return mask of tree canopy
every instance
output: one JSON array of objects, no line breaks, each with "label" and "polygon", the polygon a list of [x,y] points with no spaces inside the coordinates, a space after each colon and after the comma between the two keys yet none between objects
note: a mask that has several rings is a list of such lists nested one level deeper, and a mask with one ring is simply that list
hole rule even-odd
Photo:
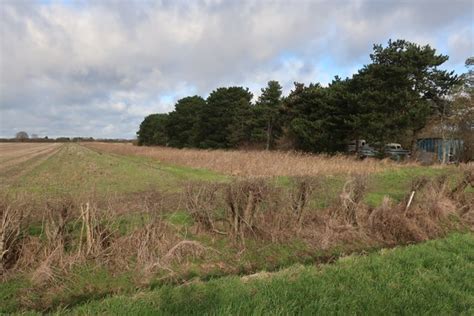
[{"label": "tree canopy", "polygon": [[261,94],[253,104],[253,96],[247,87],[220,87],[211,92],[206,100],[199,96],[191,96],[178,100],[171,114],[154,114],[145,118],[138,133],[139,145],[157,144],[178,147],[219,148],[236,148],[248,145],[269,149],[277,148],[280,141],[288,141],[294,149],[306,151],[331,153],[344,151],[348,142],[357,139],[365,139],[372,143],[382,144],[408,138],[415,142],[418,133],[427,123],[429,119],[445,110],[447,96],[461,81],[454,73],[438,68],[449,59],[428,45],[422,46],[403,40],[390,41],[385,45],[374,45],[370,63],[364,66],[350,78],[342,79],[337,77],[326,87],[316,83],[308,84],[296,83],[293,89],[285,98],[279,81],[269,81],[266,87],[261,89]]},{"label": "tree canopy", "polygon": [[405,131],[410,131],[415,134],[425,126],[429,116],[442,110],[443,99],[454,85],[460,81],[453,72],[437,69],[442,64],[448,60],[448,56],[436,54],[436,50],[427,45],[422,46],[402,40],[396,41],[389,41],[387,47],[380,45],[374,45],[373,52],[370,56],[372,63],[363,67],[352,79],[352,84],[356,87],[353,91],[360,110],[364,129],[362,133],[369,139],[381,141],[386,141],[390,139],[395,139]]},{"label": "tree canopy", "polygon": [[230,87],[226,88],[222,87],[215,90],[210,94],[199,113],[197,125],[195,130],[196,134],[196,146],[202,148],[228,148],[235,147],[249,140],[250,136],[250,131],[249,127],[251,116],[251,102],[253,95],[247,88],[237,87]]},{"label": "tree canopy", "polygon": [[15,138],[21,140],[28,139],[29,137],[28,133],[24,131],[20,131],[16,133]]},{"label": "tree canopy", "polygon": [[199,117],[201,112],[206,104],[206,102],[201,96],[192,96],[190,97],[186,97],[178,100],[175,106],[175,110],[170,113],[167,124],[167,133],[169,142],[169,146],[180,148],[185,147],[193,147],[197,145],[195,134],[198,127]]},{"label": "tree canopy", "polygon": [[137,131],[138,145],[167,145],[168,140],[167,131],[168,114],[152,114],[147,116],[141,124],[138,133]]},{"label": "tree canopy", "polygon": [[282,132],[281,120],[282,100],[282,87],[278,81],[269,81],[267,87],[261,89],[261,93],[254,108],[254,119],[252,133],[252,140],[259,142],[265,142],[265,148],[268,150],[274,148],[276,140],[281,136]]}]

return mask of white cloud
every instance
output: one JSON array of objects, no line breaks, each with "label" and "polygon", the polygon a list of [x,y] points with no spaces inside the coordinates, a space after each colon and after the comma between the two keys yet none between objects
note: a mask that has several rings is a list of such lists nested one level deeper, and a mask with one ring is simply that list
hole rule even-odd
[{"label": "white cloud", "polygon": [[280,80],[286,91],[291,89],[293,81],[328,83],[335,74],[349,74],[368,59],[372,44],[399,37],[440,46],[451,56],[450,65],[463,62],[467,54],[472,53],[472,3],[468,1],[445,2],[440,0],[411,2],[363,0],[349,2],[313,1],[286,2],[282,1],[219,1],[208,0],[192,2],[178,1],[156,3],[124,1],[41,5],[30,2],[0,2],[0,136],[10,136],[19,128],[38,133],[47,132],[51,135],[68,135],[133,137],[142,117],[150,113],[170,111],[176,100],[187,95],[198,94],[205,96],[216,87],[228,85],[247,85],[256,94],[270,80]]},{"label": "white cloud", "polygon": [[448,39],[448,46],[451,53],[451,62],[458,63],[463,63],[469,57],[474,56],[474,32],[472,28],[467,27],[451,35]]}]

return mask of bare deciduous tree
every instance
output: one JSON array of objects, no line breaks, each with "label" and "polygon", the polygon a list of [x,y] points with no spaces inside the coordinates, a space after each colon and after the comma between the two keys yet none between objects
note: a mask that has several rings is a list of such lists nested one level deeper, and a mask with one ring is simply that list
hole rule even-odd
[{"label": "bare deciduous tree", "polygon": [[29,137],[29,136],[25,131],[21,131],[17,133],[16,134],[15,138],[19,140],[21,140],[28,139]]}]

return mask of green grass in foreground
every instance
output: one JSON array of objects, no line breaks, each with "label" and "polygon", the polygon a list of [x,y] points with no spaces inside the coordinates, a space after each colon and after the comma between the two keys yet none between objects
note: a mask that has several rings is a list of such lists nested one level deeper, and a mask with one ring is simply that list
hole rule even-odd
[{"label": "green grass in foreground", "polygon": [[438,315],[474,313],[474,245],[474,235],[469,234],[454,234],[446,238],[415,245],[388,250],[383,250],[365,257],[353,256],[342,258],[338,262],[320,267],[295,266],[271,275],[244,281],[238,277],[226,277],[206,282],[176,287],[166,286],[153,291],[138,293],[133,296],[117,296],[87,303],[70,310],[63,310],[59,313],[86,314],[127,314],[131,315],[162,314],[190,315],[221,314],[272,314],[369,314],[373,315],[386,314],[434,314]]}]

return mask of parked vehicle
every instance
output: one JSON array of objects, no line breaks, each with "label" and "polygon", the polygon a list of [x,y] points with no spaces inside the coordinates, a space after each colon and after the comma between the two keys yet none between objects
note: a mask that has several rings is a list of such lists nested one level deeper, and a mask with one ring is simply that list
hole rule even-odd
[{"label": "parked vehicle", "polygon": [[[358,148],[360,152],[360,149],[366,146],[368,146],[367,142],[364,140],[351,140],[347,145],[347,152],[351,153],[355,153],[356,152],[356,148]],[[357,145],[358,142],[358,147]]]},{"label": "parked vehicle", "polygon": [[395,143],[387,143],[384,148],[384,152],[385,156],[397,161],[403,160],[409,157],[411,152],[407,150],[402,148],[401,144]]},{"label": "parked vehicle", "polygon": [[[348,143],[347,148],[347,152],[355,154],[357,154],[357,156],[362,159],[372,157],[377,157],[381,154],[380,153],[372,147],[364,140],[353,140]],[[356,152],[357,149],[357,153]]]},{"label": "parked vehicle", "polygon": [[369,158],[375,158],[380,156],[380,153],[372,147],[366,145],[358,150],[358,157],[362,159]]}]

